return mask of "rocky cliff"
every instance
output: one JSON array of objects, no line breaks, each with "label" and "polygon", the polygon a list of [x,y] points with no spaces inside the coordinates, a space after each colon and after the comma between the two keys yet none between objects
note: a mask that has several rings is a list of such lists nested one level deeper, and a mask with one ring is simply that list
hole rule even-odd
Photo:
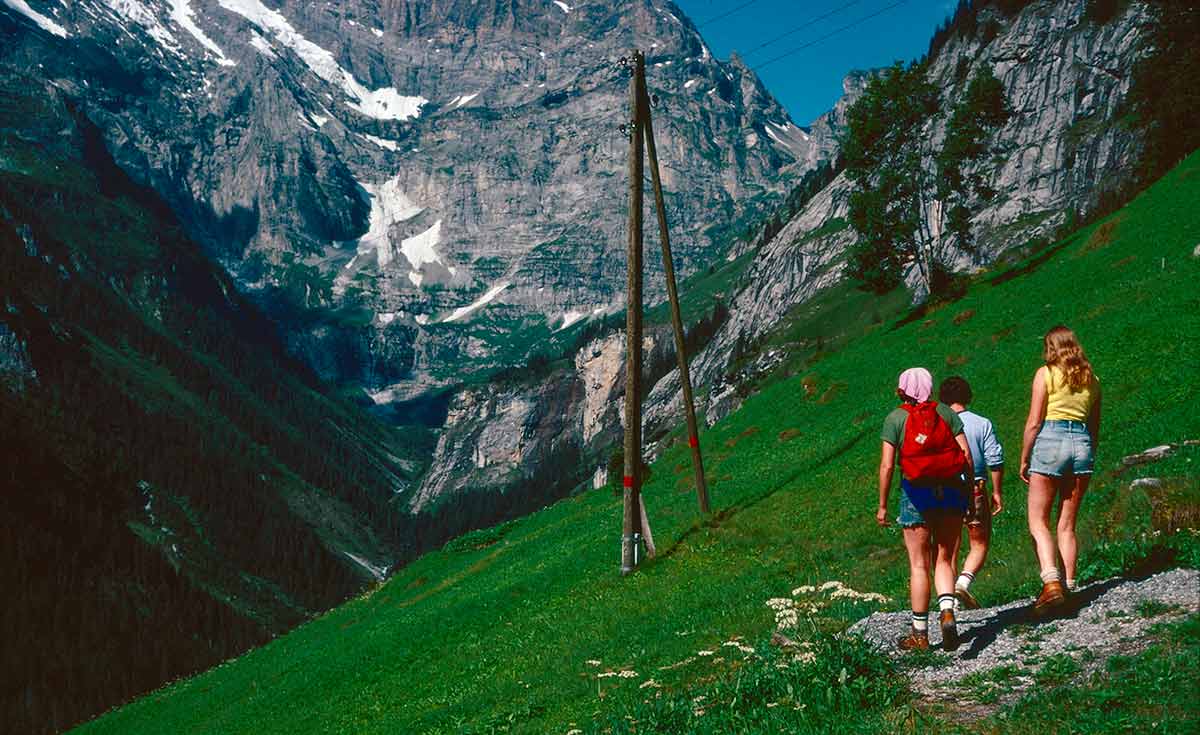
[{"label": "rocky cliff", "polygon": [[[1086,0],[1052,2],[1041,0],[1009,16],[993,6],[982,7],[972,33],[954,33],[929,63],[928,78],[940,89],[943,111],[951,109],[974,72],[988,67],[1001,82],[1013,115],[989,140],[992,155],[974,167],[996,194],[991,200],[974,202],[972,229],[979,247],[975,254],[958,253],[956,267],[975,271],[1035,237],[1049,236],[1070,216],[1091,211],[1106,192],[1114,192],[1131,179],[1141,143],[1141,133],[1122,120],[1121,104],[1130,88],[1133,67],[1143,54],[1154,17],[1147,5],[1132,2],[1105,24],[1090,20]],[[845,221],[850,183],[840,175],[767,242],[752,243],[756,251],[742,289],[731,302],[730,319],[693,362],[692,375],[698,385],[711,387],[705,407],[710,423],[727,414],[738,402],[732,390],[737,377],[725,375],[737,343],[750,343],[771,331],[795,307],[844,277],[845,253],[856,237]],[[671,374],[653,388],[648,407],[648,431],[659,430],[678,411],[678,376]],[[930,121],[925,135],[934,147],[940,144],[949,114],[943,113]]]},{"label": "rocky cliff", "polygon": [[[1140,133],[1120,120],[1122,101],[1129,90],[1133,66],[1142,56],[1154,17],[1146,5],[1133,2],[1104,24],[1090,20],[1086,1],[1052,2],[1041,0],[1008,15],[992,5],[980,8],[973,33],[953,33],[929,63],[928,76],[941,92],[943,112],[953,108],[974,72],[987,66],[1002,83],[1013,116],[988,142],[993,154],[974,168],[996,193],[992,200],[975,202],[972,226],[979,252],[958,254],[957,267],[965,271],[978,270],[1034,238],[1049,235],[1073,213],[1083,214],[1094,208],[1104,193],[1113,191],[1129,180],[1140,148]],[[742,387],[768,371],[784,357],[776,352],[754,353],[753,346],[786,318],[791,310],[845,279],[846,251],[857,239],[846,218],[850,182],[840,174],[773,234],[735,243],[729,255],[753,258],[729,298],[729,318],[691,362],[701,414],[710,425],[740,405]],[[656,452],[655,441],[679,423],[681,400],[677,371],[672,370],[654,383],[646,402],[644,431],[650,456]],[[853,73],[845,79],[845,97],[811,127],[825,141],[835,141],[845,124],[846,112],[867,84],[869,73]],[[935,147],[941,143],[949,113],[944,112],[930,121],[926,136]],[[602,471],[606,448],[592,443],[589,470]],[[434,464],[454,462],[452,444],[443,444]],[[470,487],[495,487],[500,475],[494,474],[490,483],[477,474]],[[609,415],[610,432],[595,432],[604,439],[614,435],[619,416]],[[579,406],[565,405],[561,408],[578,424]],[[751,355],[735,368],[732,358],[748,349]],[[615,402],[624,394],[619,383],[607,395]],[[836,156],[836,142],[821,153],[826,161]],[[577,377],[565,371],[557,379],[574,381]],[[437,492],[448,493],[456,489],[441,483]],[[431,492],[428,477],[421,491]]]},{"label": "rocky cliff", "polygon": [[723,254],[727,233],[782,186],[781,172],[805,168],[828,155],[833,144],[829,125],[800,130],[742,62],[715,60],[692,23],[668,0],[572,3],[532,0],[490,5],[464,0],[265,4],[257,0],[82,0],[75,2],[6,3],[0,7],[1,63],[33,67],[75,97],[102,132],[107,146],[129,175],[161,192],[195,235],[285,328],[292,349],[328,380],[362,385],[378,404],[407,398],[480,369],[524,363],[530,345],[575,323],[622,308],[625,138],[618,129],[628,116],[626,76],[617,61],[636,46],[646,50],[650,90],[657,96],[659,146],[681,270],[685,274]]}]

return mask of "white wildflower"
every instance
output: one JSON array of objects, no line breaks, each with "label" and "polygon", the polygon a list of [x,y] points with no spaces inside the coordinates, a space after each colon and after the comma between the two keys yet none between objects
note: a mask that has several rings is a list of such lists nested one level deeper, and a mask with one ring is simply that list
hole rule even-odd
[{"label": "white wildflower", "polygon": [[639,685],[639,689],[652,688],[659,688],[661,685],[652,678]]},{"label": "white wildflower", "polygon": [[683,660],[672,664],[659,667],[659,671],[666,671],[671,670],[685,666],[695,661],[695,657],[689,656]]},{"label": "white wildflower", "polygon": [[623,670],[617,675],[621,678],[634,678],[638,677],[637,671],[629,670]]},{"label": "white wildflower", "polygon": [[711,650],[702,650],[697,652],[697,656],[705,657],[712,656],[715,652]]},{"label": "white wildflower", "polygon": [[601,665],[601,661],[592,659],[594,660],[590,660],[584,661],[587,666],[597,667]]},{"label": "white wildflower", "polygon": [[792,590],[792,596],[797,596],[806,594],[810,594],[816,591],[815,587],[811,585],[805,585]]}]

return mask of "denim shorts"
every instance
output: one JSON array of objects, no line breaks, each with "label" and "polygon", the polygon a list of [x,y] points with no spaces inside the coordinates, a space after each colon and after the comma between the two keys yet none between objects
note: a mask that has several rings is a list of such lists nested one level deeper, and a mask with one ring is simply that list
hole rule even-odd
[{"label": "denim shorts", "polygon": [[1081,422],[1069,420],[1046,420],[1043,425],[1035,441],[1031,454],[1030,472],[1058,478],[1067,475],[1088,475],[1093,473],[1093,457],[1092,440],[1085,424]]},{"label": "denim shorts", "polygon": [[924,515],[911,500],[910,493],[936,493],[937,500],[931,510],[945,510],[961,514],[965,512],[967,507],[967,498],[960,488],[947,486],[939,488],[916,488],[909,484],[907,480],[902,480],[899,502],[899,514],[896,520],[898,525],[903,528],[907,528],[925,525],[926,521]]}]

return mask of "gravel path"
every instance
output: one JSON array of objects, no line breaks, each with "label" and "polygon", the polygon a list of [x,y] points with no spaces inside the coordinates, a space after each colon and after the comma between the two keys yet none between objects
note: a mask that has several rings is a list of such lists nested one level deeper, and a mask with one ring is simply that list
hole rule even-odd
[{"label": "gravel path", "polygon": [[[1112,579],[1087,585],[1075,594],[1072,609],[1050,620],[1032,621],[1028,614],[1033,598],[1027,598],[996,607],[958,613],[958,625],[961,641],[958,651],[940,656],[930,665],[908,669],[915,689],[933,700],[961,702],[965,694],[955,689],[964,677],[1008,665],[1022,670],[1010,684],[1011,688],[996,704],[1015,699],[1030,683],[1047,658],[1061,653],[1072,657],[1084,673],[1097,669],[1112,655],[1136,653],[1148,646],[1151,626],[1200,612],[1200,570],[1176,569],[1139,580]],[[893,657],[905,656],[894,647],[897,639],[907,631],[910,621],[909,612],[876,613],[854,624],[849,632],[859,634]],[[931,615],[930,646],[940,651],[941,636],[935,617]]]}]

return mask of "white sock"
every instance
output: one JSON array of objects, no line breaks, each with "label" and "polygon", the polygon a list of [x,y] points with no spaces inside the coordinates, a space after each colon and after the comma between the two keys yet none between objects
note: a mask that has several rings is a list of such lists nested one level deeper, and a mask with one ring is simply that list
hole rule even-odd
[{"label": "white sock", "polygon": [[964,590],[969,590],[970,585],[974,580],[976,576],[972,573],[964,570],[958,577],[955,583],[956,588]]},{"label": "white sock", "polygon": [[955,603],[955,599],[953,594],[941,594],[938,599],[939,611],[953,610]]},{"label": "white sock", "polygon": [[912,611],[912,627],[914,631],[923,633],[928,631],[928,612],[920,612]]},{"label": "white sock", "polygon": [[1077,590],[1077,584],[1076,580],[1068,578],[1066,581],[1066,586],[1068,590],[1073,592]]},{"label": "white sock", "polygon": [[1059,571],[1055,566],[1041,571],[1040,576],[1041,580],[1045,583],[1056,582],[1061,580]]}]

